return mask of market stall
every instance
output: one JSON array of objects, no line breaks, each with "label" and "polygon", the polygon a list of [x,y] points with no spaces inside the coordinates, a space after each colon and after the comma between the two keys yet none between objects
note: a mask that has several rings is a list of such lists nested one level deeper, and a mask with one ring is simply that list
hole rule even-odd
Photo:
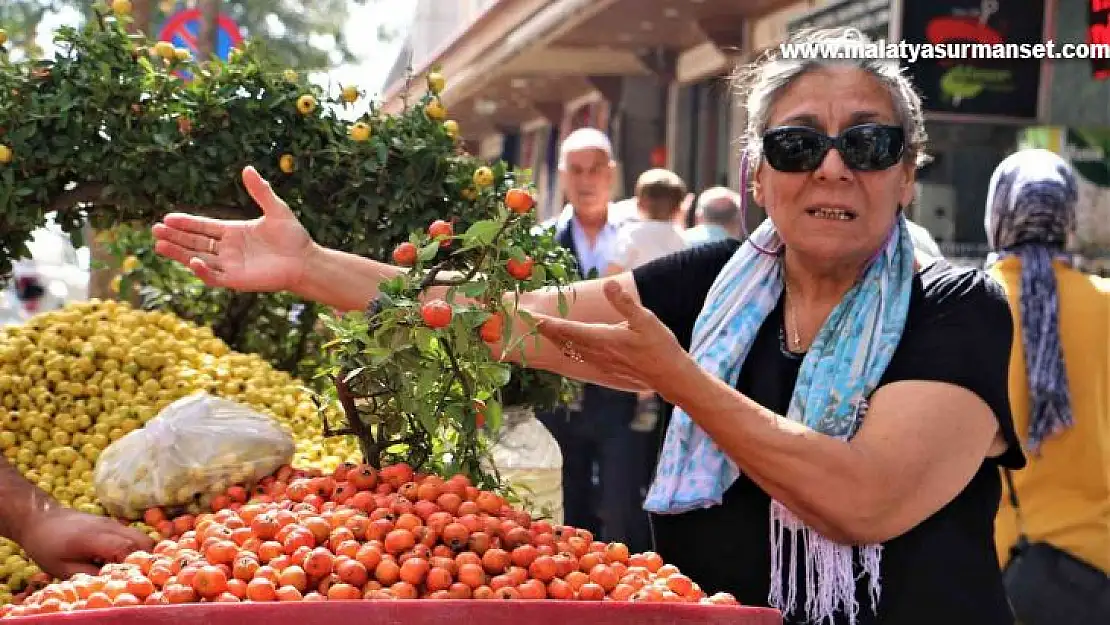
[{"label": "market stall", "polygon": [[304,604],[256,604],[228,607],[215,604],[145,608],[141,610],[116,609],[87,614],[69,614],[27,617],[15,622],[33,624],[91,625],[95,623],[111,623],[115,625],[147,625],[154,622],[164,625],[238,625],[242,623],[259,623],[311,625],[331,625],[338,622],[401,623],[408,625],[437,625],[447,622],[463,625],[515,625],[519,623],[546,625],[577,623],[592,625],[780,625],[783,621],[776,611],[762,608],[738,607],[728,608],[699,606],[590,604],[547,601],[468,602],[449,600],[440,602],[392,602]]},{"label": "market stall", "polygon": [[[164,41],[147,47],[123,29],[128,3],[116,3],[117,14],[59,36],[73,54],[49,63],[4,66],[0,86],[35,99],[0,112],[8,192],[0,206],[0,273],[9,269],[47,204],[64,230],[80,230],[89,222],[125,253],[114,288],[124,300],[141,285],[143,309],[122,301],[73,302],[0,329],[0,452],[43,495],[88,515],[109,516],[149,534],[155,544],[104,564],[97,574],[54,579],[12,541],[0,541],[0,617],[28,623],[330,623],[353,618],[413,624],[434,622],[743,625],[782,622],[775,611],[743,607],[728,593],[710,593],[655,553],[632,553],[620,542],[599,542],[590,532],[560,524],[550,476],[558,473],[557,453],[531,466],[497,450],[537,448],[497,436],[507,421],[524,433],[537,381],[495,356],[490,347],[514,337],[513,320],[523,319],[513,296],[530,290],[567,285],[576,274],[565,250],[536,230],[535,199],[529,177],[500,163],[486,164],[458,148],[458,130],[437,98],[446,78],[432,72],[420,102],[395,117],[372,111],[350,123],[321,108],[325,95],[288,72],[274,72],[244,50],[225,62],[202,67]],[[239,181],[223,180],[230,169],[265,159],[274,161],[263,167],[294,205],[283,208],[306,225],[306,236],[365,256],[388,257],[405,271],[379,286],[380,295],[362,315],[326,316],[326,340],[298,340],[292,359],[264,354],[268,342],[317,331],[317,317],[278,299],[276,317],[251,315],[259,299],[230,294],[213,304],[228,313],[210,328],[204,312],[183,305],[206,295],[196,281],[182,287],[181,270],[155,263],[151,241],[115,222],[155,222],[169,206],[216,203],[235,211],[251,203]],[[101,132],[58,150],[37,142],[51,134],[57,108]],[[295,377],[308,345],[314,346],[318,376]],[[531,472],[546,490],[537,502],[519,488]],[[345,107],[361,96],[347,87],[329,105]],[[203,94],[224,90],[232,96],[215,104]],[[320,210],[319,196],[348,211]],[[73,185],[43,181],[42,169]],[[557,400],[563,379],[551,385]]]}]

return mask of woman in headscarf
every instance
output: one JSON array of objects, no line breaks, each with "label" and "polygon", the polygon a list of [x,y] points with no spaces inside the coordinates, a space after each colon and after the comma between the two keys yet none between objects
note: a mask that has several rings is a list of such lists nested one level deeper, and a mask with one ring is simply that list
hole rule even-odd
[{"label": "woman in headscarf", "polygon": [[1009,390],[1015,428],[1027,453],[1028,467],[1011,475],[1018,503],[1016,512],[1005,484],[996,525],[996,545],[1002,564],[1006,565],[1023,529],[1029,542],[1046,542],[1106,572],[1110,572],[1110,377],[1110,284],[1101,278],[1084,274],[1072,266],[1065,249],[1075,228],[1078,186],[1075,172],[1061,157],[1047,150],[1029,149],[1010,155],[996,168],[990,183],[985,225],[992,251],[987,271],[1003,285],[1011,306],[1016,328],[1011,356]]}]

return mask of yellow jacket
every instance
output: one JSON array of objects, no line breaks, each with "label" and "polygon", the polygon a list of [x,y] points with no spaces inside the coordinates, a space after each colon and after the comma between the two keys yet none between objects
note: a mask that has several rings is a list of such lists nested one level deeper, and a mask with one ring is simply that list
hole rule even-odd
[{"label": "yellow jacket", "polygon": [[[1043,441],[1038,457],[1028,452],[1028,467],[1012,474],[1029,540],[1048,542],[1110,573],[1110,281],[1057,264],[1055,268],[1059,294],[1061,343],[1069,383],[1074,427]],[[1003,285],[1011,306],[1015,327],[1009,382],[1009,393],[1016,433],[1023,444],[1027,438],[1030,405],[1021,332],[1020,302],[1021,260],[1010,257],[991,268],[989,273]],[[1003,566],[1009,560],[1009,549],[1017,540],[1016,520],[1004,482],[1002,500],[996,523],[996,546]]]}]

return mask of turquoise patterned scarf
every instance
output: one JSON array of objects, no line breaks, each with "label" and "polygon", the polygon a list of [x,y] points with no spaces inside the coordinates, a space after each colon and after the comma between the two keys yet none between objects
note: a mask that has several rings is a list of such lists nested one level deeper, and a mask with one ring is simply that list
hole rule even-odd
[{"label": "turquoise patterned scarf", "polygon": [[[914,250],[906,221],[900,213],[890,238],[828,318],[804,357],[786,417],[834,438],[847,439],[855,434],[867,409],[867,399],[876,388],[891,359],[904,331],[915,268]],[[769,219],[759,226],[723,268],[712,286],[694,328],[690,352],[700,366],[733,386],[759,329],[778,303],[783,287],[782,258],[760,250],[781,249],[782,241]],[[779,502],[771,502],[772,565],[769,604],[790,615],[796,604],[797,538],[805,540],[806,613],[812,622],[830,618],[840,610],[854,619],[858,609],[856,598],[855,551],[851,546],[837,544],[805,526]],[[720,504],[725,492],[740,476],[739,468],[681,408],[676,407],[669,425],[654,480],[644,505],[648,511],[660,514],[676,514]],[[869,575],[872,609],[878,604],[880,545],[870,545],[859,548],[862,569]],[[789,561],[784,569],[784,530],[790,531]],[[784,570],[789,573],[784,590]]]}]

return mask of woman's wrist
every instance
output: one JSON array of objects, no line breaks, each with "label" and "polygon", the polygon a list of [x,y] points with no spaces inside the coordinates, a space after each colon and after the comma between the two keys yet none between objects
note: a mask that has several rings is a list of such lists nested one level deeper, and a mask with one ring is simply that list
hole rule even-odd
[{"label": "woman's wrist", "polygon": [[693,357],[684,352],[674,360],[674,365],[670,367],[652,383],[654,390],[669,404],[682,407],[687,403],[692,393],[697,393],[699,387],[704,388],[704,372]]},{"label": "woman's wrist", "polygon": [[320,277],[324,272],[327,265],[326,257],[329,250],[312,241],[307,248],[303,258],[301,273],[295,277],[287,290],[303,298],[318,301],[313,295],[319,290],[318,286],[321,282]]},{"label": "woman's wrist", "polygon": [[307,250],[302,258],[302,270],[299,276],[287,290],[304,299],[317,302],[342,312],[364,310],[378,293],[378,287],[381,282],[401,274],[403,270],[397,267],[360,256],[323,247],[313,243]]}]

